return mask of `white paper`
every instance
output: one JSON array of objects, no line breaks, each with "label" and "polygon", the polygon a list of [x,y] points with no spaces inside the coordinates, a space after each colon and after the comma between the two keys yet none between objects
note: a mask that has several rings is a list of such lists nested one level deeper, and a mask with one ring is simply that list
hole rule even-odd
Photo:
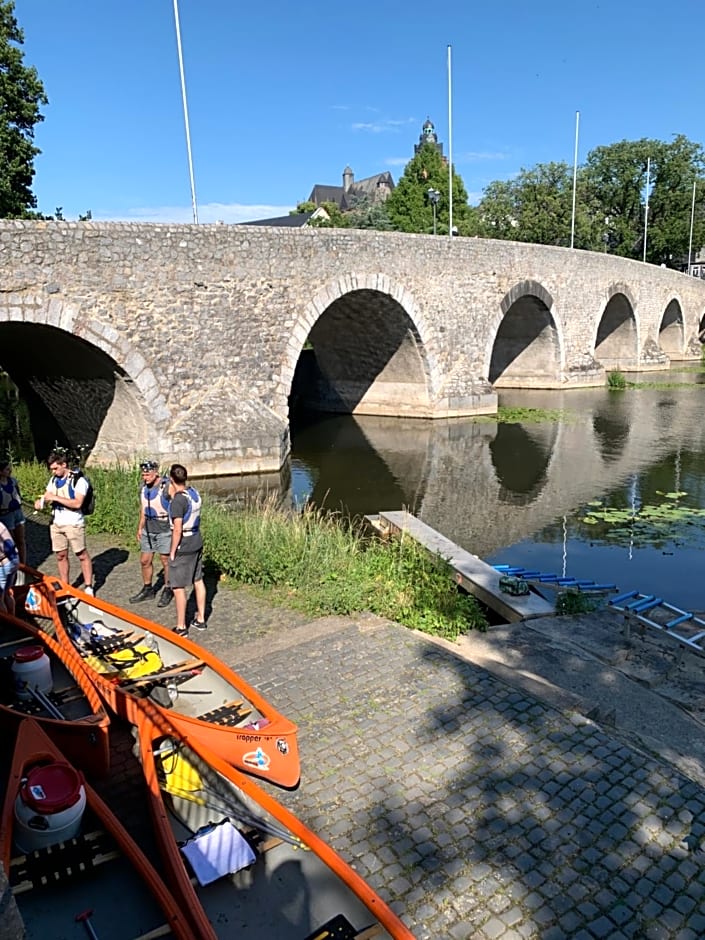
[{"label": "white paper", "polygon": [[234,826],[227,820],[203,833],[196,835],[181,847],[181,851],[188,860],[200,884],[206,885],[225,875],[235,872],[254,863],[256,857],[249,844]]}]

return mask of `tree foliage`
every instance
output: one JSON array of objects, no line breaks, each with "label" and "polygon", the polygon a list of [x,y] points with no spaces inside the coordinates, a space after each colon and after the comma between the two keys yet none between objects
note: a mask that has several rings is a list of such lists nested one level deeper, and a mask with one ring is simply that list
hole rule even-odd
[{"label": "tree foliage", "polygon": [[[669,143],[653,140],[623,141],[594,149],[577,172],[574,241],[574,247],[611,252],[625,257],[641,259],[643,255],[647,186],[647,162],[649,181],[646,261],[677,267],[686,260],[689,245],[693,183],[696,182],[696,202],[693,217],[693,245],[695,249],[705,244],[705,154],[702,147],[679,134]],[[523,171],[513,180],[496,182],[487,187],[477,209],[479,234],[489,237],[553,245],[569,245],[571,236],[573,172],[565,163],[548,163]]]},{"label": "tree foliage", "polygon": [[14,0],[0,0],[0,218],[19,218],[31,216],[37,200],[31,189],[34,176],[34,159],[40,151],[33,143],[35,125],[43,119],[39,108],[49,102],[35,68],[24,66],[22,48],[25,37],[14,16]]},{"label": "tree foliage", "polygon": [[[433,143],[424,144],[406,166],[403,175],[386,201],[385,208],[392,228],[404,232],[433,233],[433,207],[428,196],[429,189],[435,189],[440,193],[436,209],[437,217],[436,232],[448,234],[449,221],[449,180],[448,167]],[[467,193],[461,177],[453,171],[453,224],[461,235],[474,234]]]}]

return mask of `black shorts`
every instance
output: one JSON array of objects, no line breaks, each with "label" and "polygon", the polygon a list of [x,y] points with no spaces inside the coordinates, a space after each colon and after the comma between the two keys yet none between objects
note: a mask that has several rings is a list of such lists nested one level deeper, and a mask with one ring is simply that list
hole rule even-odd
[{"label": "black shorts", "polygon": [[171,588],[184,588],[203,578],[202,561],[203,549],[201,548],[193,552],[177,551],[175,559],[169,562],[169,581]]}]

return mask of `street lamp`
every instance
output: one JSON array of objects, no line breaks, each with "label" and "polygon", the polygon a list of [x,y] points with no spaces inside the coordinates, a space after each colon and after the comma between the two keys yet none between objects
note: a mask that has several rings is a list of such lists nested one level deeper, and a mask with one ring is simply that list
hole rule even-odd
[{"label": "street lamp", "polygon": [[428,198],[432,206],[433,214],[433,235],[436,236],[437,222],[437,207],[441,193],[436,189],[430,187],[427,191]]}]

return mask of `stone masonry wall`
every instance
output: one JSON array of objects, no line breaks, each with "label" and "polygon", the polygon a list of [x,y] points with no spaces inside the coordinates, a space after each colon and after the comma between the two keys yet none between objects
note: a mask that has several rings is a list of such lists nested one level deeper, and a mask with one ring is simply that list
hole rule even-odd
[{"label": "stone masonry wall", "polygon": [[[492,410],[495,399],[487,380],[494,343],[508,295],[539,291],[550,300],[560,347],[560,381],[570,384],[592,358],[600,319],[612,295],[626,293],[636,316],[639,352],[657,341],[665,310],[675,300],[683,316],[682,356],[698,354],[697,336],[705,311],[705,282],[675,272],[602,254],[506,242],[347,230],[277,229],[244,226],[2,221],[0,225],[0,320],[47,325],[82,338],[110,356],[124,374],[120,379],[120,415],[124,415],[128,398],[139,419],[140,441],[119,443],[114,429],[125,424],[113,417],[110,434],[98,439],[93,460],[111,460],[123,449],[183,459],[194,472],[219,474],[277,470],[288,451],[288,398],[296,364],[310,329],[333,302],[357,290],[378,291],[396,300],[413,324],[424,354],[428,414],[438,417]],[[7,365],[7,352],[0,349],[0,363]]]}]

